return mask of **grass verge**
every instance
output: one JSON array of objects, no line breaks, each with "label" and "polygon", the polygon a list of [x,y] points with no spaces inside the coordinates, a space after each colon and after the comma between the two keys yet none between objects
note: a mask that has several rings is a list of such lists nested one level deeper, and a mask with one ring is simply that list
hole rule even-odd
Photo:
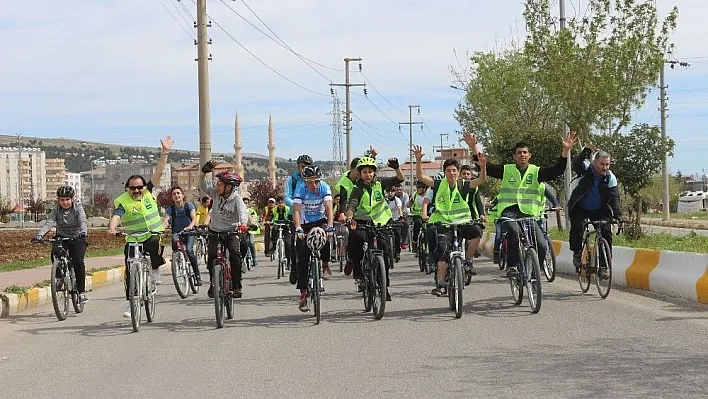
[{"label": "grass verge", "polygon": [[[48,259],[36,259],[34,260],[30,260],[0,264],[0,272],[4,272],[17,270],[30,269],[46,265],[48,264]],[[123,253],[123,247],[113,249],[98,251],[87,251],[86,256],[88,258],[93,257],[112,256],[119,255]]]}]

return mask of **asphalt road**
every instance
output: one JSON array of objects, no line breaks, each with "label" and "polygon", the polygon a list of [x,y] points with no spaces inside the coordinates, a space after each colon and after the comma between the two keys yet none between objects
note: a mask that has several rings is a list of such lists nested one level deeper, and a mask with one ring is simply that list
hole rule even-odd
[{"label": "asphalt road", "polygon": [[181,301],[171,284],[160,285],[156,321],[133,333],[129,321],[121,316],[125,304],[120,283],[92,292],[85,312],[58,323],[50,306],[0,320],[0,398],[72,397],[131,398],[151,397],[316,398],[402,398],[447,397],[540,398],[657,397],[708,398],[708,308],[663,298],[653,298],[615,290],[603,301],[594,290],[582,295],[575,280],[561,279],[545,284],[541,313],[532,315],[525,300],[521,307],[512,305],[508,284],[496,266],[485,260],[477,263],[480,274],[465,292],[464,316],[457,321],[447,307],[447,299],[430,296],[431,279],[419,272],[410,253],[391,273],[393,302],[388,302],[384,319],[377,321],[362,311],[362,300],[354,292],[353,281],[337,272],[326,284],[321,325],[314,325],[313,313],[303,314],[297,310],[295,289],[284,280],[275,280],[275,268],[262,260],[262,266],[246,276],[244,298],[237,302],[235,318],[222,329],[215,329],[213,305],[204,291]]}]

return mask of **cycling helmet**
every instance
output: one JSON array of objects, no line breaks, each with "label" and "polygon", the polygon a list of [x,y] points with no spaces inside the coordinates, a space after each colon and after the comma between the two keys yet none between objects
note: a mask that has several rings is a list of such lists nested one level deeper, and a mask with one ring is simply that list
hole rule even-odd
[{"label": "cycling helmet", "polygon": [[241,184],[243,180],[238,174],[228,171],[224,171],[216,175],[216,178],[223,182],[225,184],[229,184],[233,186],[233,187],[237,187]]},{"label": "cycling helmet", "polygon": [[308,155],[304,154],[298,157],[296,161],[297,164],[304,163],[307,165],[311,165],[313,162],[312,158]]},{"label": "cycling helmet", "polygon": [[66,185],[65,185],[59,188],[56,193],[58,198],[59,197],[69,197],[73,198],[75,195],[75,191],[73,187]]},{"label": "cycling helmet", "polygon": [[318,166],[314,165],[307,165],[303,170],[302,175],[304,179],[309,180],[320,179],[322,175],[321,169]]},{"label": "cycling helmet", "polygon": [[438,172],[433,178],[435,180],[441,180],[445,179],[445,173],[441,171],[442,172]]},{"label": "cycling helmet", "polygon": [[419,188],[427,188],[428,186],[423,182],[419,180],[416,183],[416,187]]},{"label": "cycling helmet", "polygon": [[306,239],[306,243],[309,250],[313,252],[321,250],[323,248],[327,241],[326,233],[322,228],[318,227],[313,227],[307,234]]},{"label": "cycling helmet", "polygon": [[377,170],[377,166],[376,161],[373,157],[365,156],[360,158],[358,163],[357,166],[357,170],[360,171],[364,167],[370,167],[374,169],[375,172]]}]

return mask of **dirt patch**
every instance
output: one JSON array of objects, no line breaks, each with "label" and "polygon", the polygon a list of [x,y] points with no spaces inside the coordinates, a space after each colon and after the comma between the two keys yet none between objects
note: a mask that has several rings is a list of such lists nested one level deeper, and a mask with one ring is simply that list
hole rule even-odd
[{"label": "dirt patch", "polygon": [[[4,264],[22,261],[41,260],[46,260],[50,264],[50,248],[48,244],[31,244],[30,241],[37,232],[33,230],[15,230],[11,231],[0,231],[0,264]],[[124,237],[110,237],[102,229],[100,232],[93,232],[89,234],[87,253],[122,248],[124,244]],[[52,237],[51,233],[45,237]]]}]

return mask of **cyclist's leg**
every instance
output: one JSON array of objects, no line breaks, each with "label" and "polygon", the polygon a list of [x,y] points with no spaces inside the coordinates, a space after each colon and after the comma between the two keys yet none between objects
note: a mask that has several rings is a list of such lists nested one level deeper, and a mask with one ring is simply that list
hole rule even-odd
[{"label": "cyclist's leg", "polygon": [[422,225],[422,218],[418,216],[413,216],[413,237],[410,237],[411,241],[416,245],[418,244],[417,242],[420,232]]},{"label": "cyclist's leg", "polygon": [[[611,251],[613,243],[613,236],[612,232],[611,225],[602,225],[601,228],[601,235],[607,242],[609,246]],[[593,213],[596,213],[589,216],[594,220],[608,220],[612,218],[610,212],[606,209],[602,209],[597,211],[593,211]]]},{"label": "cyclist's leg", "polygon": [[433,295],[438,295],[443,292],[441,290],[445,285],[445,276],[447,269],[447,262],[446,262],[449,246],[452,240],[452,230],[438,226],[437,231],[437,241],[433,261],[437,264],[438,272],[438,285],[432,292]]},{"label": "cyclist's leg", "polygon": [[[519,234],[520,232],[518,223],[512,222],[502,223],[502,230],[507,232],[508,251],[507,256],[507,270],[508,272],[512,267],[515,272],[521,257],[521,251],[519,247]],[[514,211],[504,211],[502,214],[503,217],[517,218],[521,215]]]},{"label": "cyclist's leg", "polygon": [[232,288],[234,292],[238,291],[240,292],[242,288],[241,282],[242,278],[242,253],[246,253],[243,248],[244,244],[238,235],[230,235],[226,241],[227,246],[229,253],[229,258],[232,281]]},{"label": "cyclist's leg", "polygon": [[534,228],[535,240],[537,248],[537,253],[539,260],[539,265],[543,265],[545,261],[549,243],[544,234],[541,228],[538,223],[533,223]]},{"label": "cyclist's leg", "polygon": [[499,220],[495,220],[495,234],[493,250],[493,257],[494,263],[499,263],[499,256],[502,238],[502,224]]},{"label": "cyclist's leg", "polygon": [[[386,274],[386,287],[390,286],[389,271],[391,266],[390,262],[391,260],[389,255],[393,249],[389,247],[390,242],[388,234],[380,234],[377,238],[379,250],[380,248],[386,255],[384,259]],[[393,248],[395,252],[396,247]]]},{"label": "cyclist's leg", "polygon": [[393,254],[400,257],[402,242],[401,238],[402,224],[398,223],[399,222],[394,222],[394,241],[393,239],[394,245],[394,250]]},{"label": "cyclist's leg", "polygon": [[187,235],[183,240],[184,245],[191,264],[193,269],[194,273],[198,280],[201,280],[199,269],[198,260],[194,252],[194,248],[195,238],[193,235]]},{"label": "cyclist's leg", "polygon": [[84,238],[77,238],[76,240],[68,241],[66,243],[72,262],[75,273],[77,286],[76,288],[79,293],[85,293],[85,278],[86,276],[84,259],[86,250],[86,242]]},{"label": "cyclist's leg", "polygon": [[130,267],[128,263],[128,261],[129,255],[133,255],[134,254],[129,254],[129,250],[130,248],[128,243],[126,242],[125,246],[124,247],[124,263],[125,267],[124,272],[124,286],[126,298],[126,300],[129,300],[128,283],[130,280]]},{"label": "cyclist's leg", "polygon": [[467,239],[468,243],[465,254],[465,261],[473,274],[476,274],[476,271],[473,266],[473,262],[474,256],[479,246],[481,239],[482,233],[482,229],[479,224],[475,224],[470,226],[462,226],[460,233],[461,237]]},{"label": "cyclist's leg", "polygon": [[264,255],[268,257],[271,251],[271,225],[269,224],[265,224],[264,227]]},{"label": "cyclist's leg", "polygon": [[409,242],[408,232],[409,233],[408,221],[407,220],[403,223],[401,223],[401,229],[400,227],[401,237],[401,244],[405,246],[407,246]]},{"label": "cyclist's leg", "polygon": [[357,229],[350,232],[349,239],[349,245],[347,249],[353,265],[353,279],[360,279],[363,277],[362,268],[362,260],[364,255],[363,246],[366,239],[366,232],[362,229]]},{"label": "cyclist's leg", "polygon": [[297,277],[297,283],[296,288],[300,290],[301,293],[306,292],[308,284],[308,272],[310,267],[309,262],[311,253],[307,246],[305,239],[296,239],[296,250],[298,254]]},{"label": "cyclist's leg", "polygon": [[426,230],[427,239],[428,255],[428,263],[433,264],[436,262],[435,257],[435,251],[437,247],[437,231],[435,226],[429,224]]},{"label": "cyclist's leg", "polygon": [[177,240],[179,239],[179,235],[175,233],[176,234],[172,234],[171,239],[171,245],[172,251],[176,251],[177,249]]},{"label": "cyclist's leg", "polygon": [[256,257],[255,242],[255,235],[253,234],[248,234],[247,240],[247,244],[248,248],[250,251],[253,263],[253,267],[257,267],[258,265]]},{"label": "cyclist's leg", "polygon": [[583,232],[582,225],[587,215],[587,211],[577,206],[572,211],[570,215],[569,249],[573,252],[573,262],[577,273],[579,270],[581,258],[582,240]]},{"label": "cyclist's leg", "polygon": [[151,265],[152,269],[157,269],[161,266],[166,263],[164,259],[160,253],[160,245],[159,236],[152,236],[143,242],[143,248],[144,252],[148,252],[150,256]]},{"label": "cyclist's leg", "polygon": [[216,258],[217,254],[217,245],[218,237],[209,235],[207,239],[207,268],[209,275],[210,289],[209,287],[210,293],[212,289],[211,286],[213,270],[213,263]]}]

